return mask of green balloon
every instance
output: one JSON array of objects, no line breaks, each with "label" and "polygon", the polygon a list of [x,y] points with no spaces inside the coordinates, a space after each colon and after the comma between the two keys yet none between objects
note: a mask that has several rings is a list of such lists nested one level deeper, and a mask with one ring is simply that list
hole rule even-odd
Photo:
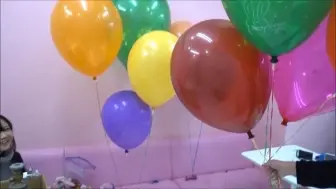
[{"label": "green balloon", "polygon": [[222,0],[223,5],[231,21],[236,27],[245,37],[245,38],[263,52],[273,56],[277,56],[288,52],[300,45],[303,42],[310,37],[310,36],[326,16],[331,8],[332,6],[333,0]]},{"label": "green balloon", "polygon": [[166,0],[112,0],[113,3],[118,10],[122,19],[123,25],[123,42],[120,50],[118,56],[119,59],[127,69],[127,63],[128,55],[132,47],[136,40],[146,33],[156,30],[163,30],[168,31],[170,27],[171,20],[170,15],[170,11],[168,3]]}]

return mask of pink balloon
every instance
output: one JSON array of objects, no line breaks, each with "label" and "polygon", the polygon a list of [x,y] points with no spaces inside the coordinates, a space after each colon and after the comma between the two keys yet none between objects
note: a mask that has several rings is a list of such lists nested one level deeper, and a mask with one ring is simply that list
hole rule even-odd
[{"label": "pink balloon", "polygon": [[298,121],[313,115],[317,115],[335,110],[335,98],[327,101],[327,98],[335,94],[335,72],[331,66],[326,50],[326,35],[327,19],[325,19],[311,37],[296,49],[289,53],[280,57],[274,75],[274,94],[281,114],[284,120],[283,123],[285,125],[289,122]]}]

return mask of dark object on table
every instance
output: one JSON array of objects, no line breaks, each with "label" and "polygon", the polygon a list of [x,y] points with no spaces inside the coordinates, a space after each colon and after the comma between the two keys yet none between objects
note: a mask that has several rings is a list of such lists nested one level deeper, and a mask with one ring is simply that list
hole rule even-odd
[{"label": "dark object on table", "polygon": [[23,173],[22,171],[24,167],[24,164],[22,163],[15,163],[10,166],[10,170],[12,171],[13,176],[10,180],[10,182],[8,188],[11,189],[28,189],[28,187],[26,183],[24,182],[23,177]]},{"label": "dark object on table", "polygon": [[331,188],[336,187],[336,160],[332,160],[326,161],[328,160],[324,161],[300,161],[296,162],[296,169],[297,183],[303,186],[307,186],[321,188]]},{"label": "dark object on table", "polygon": [[309,160],[309,161],[313,160],[313,153],[301,150],[297,150],[296,155],[298,159],[303,160]]},{"label": "dark object on table", "polygon": [[[22,182],[26,184],[28,189],[47,189],[47,187],[45,181],[45,180],[42,174],[40,174],[38,170],[33,170],[29,172],[24,172],[23,174],[21,173],[22,167],[24,165],[20,164],[18,167],[14,167],[15,171],[14,169],[15,174],[13,175],[11,173],[11,178],[7,180],[4,180],[0,181],[0,188],[3,189],[10,189],[10,187],[17,189],[20,188],[25,187],[21,184],[22,185],[17,185],[17,184],[13,186],[13,182],[15,177],[18,178],[22,175],[23,179]],[[16,179],[19,180],[21,179]]]},{"label": "dark object on table", "polygon": [[157,180],[154,180],[150,183],[152,184],[156,184],[160,182]]},{"label": "dark object on table", "polygon": [[[11,160],[12,165],[13,164],[18,163],[24,163],[24,162],[20,153],[16,151],[16,148],[13,156]],[[23,165],[22,170],[22,172],[26,172],[26,169]]]},{"label": "dark object on table", "polygon": [[193,180],[197,180],[197,175],[189,175],[191,176],[186,176],[185,179],[187,181]]}]

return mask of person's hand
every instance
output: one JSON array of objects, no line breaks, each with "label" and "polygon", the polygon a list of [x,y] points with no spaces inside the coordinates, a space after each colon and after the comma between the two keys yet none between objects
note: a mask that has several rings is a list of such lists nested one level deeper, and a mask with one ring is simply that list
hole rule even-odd
[{"label": "person's hand", "polygon": [[271,160],[269,161],[262,166],[268,168],[272,169],[277,170],[280,176],[283,177],[289,175],[296,175],[296,164],[295,162],[285,161],[273,160]]}]

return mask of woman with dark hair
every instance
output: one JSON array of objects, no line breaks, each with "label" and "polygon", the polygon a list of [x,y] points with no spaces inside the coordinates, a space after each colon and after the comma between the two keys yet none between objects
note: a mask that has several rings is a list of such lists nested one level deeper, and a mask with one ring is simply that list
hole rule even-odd
[{"label": "woman with dark hair", "polygon": [[[11,164],[16,163],[23,163],[23,160],[19,152],[16,151],[16,145],[13,133],[13,128],[12,124],[5,116],[1,115],[0,116],[0,180],[5,180],[9,179],[12,175],[11,171],[9,167]],[[25,169],[22,171],[25,172]]]}]

